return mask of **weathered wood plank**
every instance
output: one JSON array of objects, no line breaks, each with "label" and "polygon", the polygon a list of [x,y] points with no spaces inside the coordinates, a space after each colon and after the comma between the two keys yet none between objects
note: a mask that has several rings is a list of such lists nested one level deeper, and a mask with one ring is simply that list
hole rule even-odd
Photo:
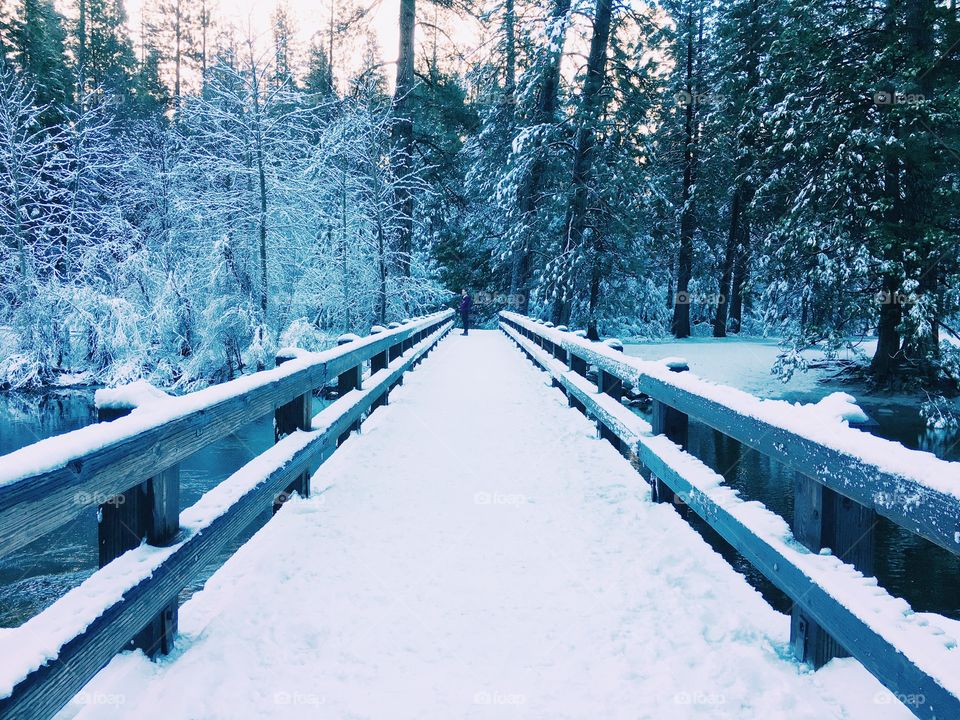
[{"label": "weathered wood plank", "polygon": [[[876,518],[875,512],[825,487],[814,479],[795,472],[794,483],[794,519],[792,530],[797,540],[810,550],[818,553],[824,548],[829,548],[834,555],[855,567],[866,576],[874,576],[874,541]],[[829,632],[818,624],[800,604],[794,603],[791,614],[791,645],[796,658],[818,669],[835,657],[844,657],[849,654]]]},{"label": "weathered wood plank", "polygon": [[371,408],[374,401],[425,352],[449,332],[452,322],[439,327],[401,364],[370,379],[369,387],[351,396],[341,405],[339,400],[313,418],[317,435],[291,455],[286,462],[267,473],[262,481],[242,495],[223,513],[199,528],[195,528],[150,575],[127,590],[120,599],[109,606],[81,632],[61,647],[56,659],[34,670],[14,688],[12,694],[0,699],[0,717],[33,720],[52,717],[118,652],[126,647],[130,639],[143,628],[147,618],[157,617],[201,569],[208,566],[234,538],[260,516],[264,508],[306,468],[322,461],[341,433]]},{"label": "weathered wood plank", "polygon": [[[99,501],[119,494],[150,477],[180,462],[205,446],[239,429],[253,420],[269,415],[278,407],[313,388],[321,386],[339,373],[395,346],[422,328],[434,331],[453,315],[451,310],[356,343],[357,347],[342,352],[332,351],[321,356],[329,359],[285,373],[283,368],[266,371],[262,374],[263,384],[250,388],[250,377],[217,386],[217,392],[223,399],[169,420],[169,415],[159,415],[155,425],[143,427],[143,416],[123,418],[113,421],[117,439],[107,441],[98,449],[55,469],[0,484],[0,556],[8,554],[57,528]],[[79,435],[69,432],[54,441],[67,447]],[[188,406],[191,395],[173,401]],[[48,449],[51,441],[43,441]]]},{"label": "weathered wood plank", "polygon": [[[684,449],[688,448],[689,428],[689,416],[677,410],[666,404],[654,399],[652,403],[652,413],[651,422],[653,434],[662,434]],[[653,499],[657,502],[672,503],[682,512],[684,508],[677,501],[675,493],[655,475],[651,475],[648,479],[652,486]],[[685,364],[679,364],[670,368],[676,372],[683,372],[689,370]]]},{"label": "weathered wood plank", "polygon": [[[298,396],[289,402],[276,408],[274,416],[275,443],[279,442],[288,435],[299,430],[310,430],[312,415],[312,400],[313,394],[312,389]],[[290,485],[274,499],[273,508],[274,514],[295,492],[302,497],[309,497],[311,469],[308,467],[292,481]],[[278,367],[290,359],[279,354],[275,361]]]},{"label": "weathered wood plank", "polygon": [[[129,550],[139,546],[144,539],[153,546],[168,544],[179,532],[179,465],[175,465],[117,495],[108,499],[99,506],[98,540],[99,564],[102,568]],[[175,599],[144,625],[146,626],[131,639],[130,648],[138,648],[151,657],[172,651],[178,623],[178,605]],[[98,415],[101,421],[111,421],[129,414],[133,408],[100,408]]]},{"label": "weathered wood plank", "polygon": [[[635,389],[771,458],[793,470],[815,478],[820,483],[889,519],[904,528],[956,554],[960,554],[960,504],[955,497],[910,478],[902,477],[852,455],[823,445],[790,431],[773,425],[639,371],[626,360],[611,358],[607,353],[598,351],[569,333],[563,333],[562,344],[566,350],[632,384]],[[544,328],[516,314],[503,312],[500,317],[513,325],[544,332]],[[899,444],[890,442],[891,452],[901,451]]]},{"label": "weathered wood plank", "polygon": [[[637,434],[637,424],[646,424],[622,405],[603,402],[600,396],[583,387],[578,375],[545,358],[546,353],[535,346],[510,324],[505,322],[501,327],[525,352],[539,354],[539,363],[566,384],[569,397],[574,395],[587,405],[587,414],[599,416],[606,412],[609,424],[624,442],[633,443],[635,457],[735,548],[787,595],[791,597],[816,624],[824,628],[896,696],[918,700],[909,707],[919,717],[931,720],[960,717],[960,697],[939,681],[936,673],[926,669],[888,639],[882,627],[877,628],[870,607],[866,605],[858,609],[849,607],[828,588],[820,585],[795,564],[787,555],[741,521],[731,510],[731,503],[719,504],[684,474],[691,468],[690,457],[677,446],[651,448],[652,442],[664,440],[650,435]],[[737,499],[732,502],[732,507],[744,507],[747,502]],[[945,657],[951,652],[945,644],[940,648]]]}]

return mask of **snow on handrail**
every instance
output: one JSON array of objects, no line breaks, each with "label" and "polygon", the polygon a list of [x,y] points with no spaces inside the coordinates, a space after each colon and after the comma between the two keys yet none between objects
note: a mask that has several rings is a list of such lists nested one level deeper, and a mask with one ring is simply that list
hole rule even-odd
[{"label": "snow on handrail", "polygon": [[641,464],[671,488],[677,496],[794,601],[800,605],[896,696],[917,700],[910,705],[914,713],[927,718],[960,717],[960,637],[948,620],[936,615],[914,613],[904,600],[891,595],[875,581],[832,554],[822,554],[809,550],[796,540],[785,520],[759,502],[742,499],[738,491],[728,486],[723,477],[663,435],[654,435],[649,424],[573,370],[510,325],[505,323],[502,330],[583,405],[587,412],[611,429]]},{"label": "snow on handrail", "polygon": [[667,361],[647,361],[627,356],[600,343],[593,343],[568,332],[553,330],[515,313],[503,311],[500,317],[535,334],[632,385],[635,389],[708,425],[869,508],[892,521],[954,553],[960,555],[960,463],[942,460],[927,452],[909,449],[900,444],[851,427],[825,403],[808,404],[762,399],[735,388],[710,382],[690,372],[671,372]]},{"label": "snow on handrail", "polygon": [[450,310],[322,352],[300,354],[279,366],[189,394],[153,402],[118,420],[88,426],[46,439],[0,457],[0,557],[55,529],[87,508],[101,503],[175,464],[212,442],[225,436],[309,390],[319,387],[340,373],[448,319],[454,312]]},{"label": "snow on handrail", "polygon": [[204,494],[194,505],[180,513],[181,530],[170,547],[154,547],[142,543],[106,565],[21,626],[0,634],[0,704],[0,717],[52,717],[118,652],[125,648],[145,619],[173,600],[196,575],[218,559],[222,550],[250,525],[303,468],[316,466],[341,434],[371,409],[376,401],[453,326],[444,313],[434,326],[418,324],[417,329],[429,327],[430,331],[401,361],[370,376],[362,389],[350,391],[312,417],[311,430],[290,433]]}]

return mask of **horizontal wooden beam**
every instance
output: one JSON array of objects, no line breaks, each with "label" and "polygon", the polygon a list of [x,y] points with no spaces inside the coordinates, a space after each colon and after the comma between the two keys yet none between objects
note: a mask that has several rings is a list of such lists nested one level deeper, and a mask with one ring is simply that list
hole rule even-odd
[{"label": "horizontal wooden beam", "polygon": [[[570,333],[553,330],[514,313],[501,312],[502,319],[562,345],[566,351],[631,384],[633,388],[746,445],[798,472],[815,479],[826,487],[871,509],[900,526],[956,554],[960,554],[960,497],[938,489],[916,478],[899,475],[853,454],[821,444],[795,432],[698,394],[684,385],[698,381],[695,377],[677,379],[650,374],[637,364],[623,354],[580,338]],[[891,457],[915,452],[895,442],[872,438],[887,444]],[[939,461],[944,473],[956,474],[956,463]],[[850,427],[846,432],[855,433],[861,432]]]},{"label": "horizontal wooden beam", "polygon": [[[0,458],[0,557],[7,555],[71,520],[89,507],[95,506],[180,462],[207,445],[234,432],[257,419],[272,414],[276,408],[324,384],[340,372],[401,343],[419,331],[438,327],[453,314],[451,310],[322,353],[310,354],[273,369],[169,400],[108,424],[92,426],[44,440]],[[64,458],[54,468],[35,473],[15,474],[22,457],[43,463],[49,457]],[[71,453],[77,445],[96,447],[89,452]]]},{"label": "horizontal wooden beam", "polygon": [[[177,598],[181,590],[206,567],[285,490],[300,473],[323,460],[336,444],[336,438],[372,408],[375,400],[453,327],[448,321],[438,327],[401,361],[370,376],[367,387],[339,399],[312,418],[312,432],[296,432],[287,436],[202,497],[193,507],[183,512],[185,537],[164,551],[168,553],[156,567],[151,567],[150,556],[158,551],[145,545],[129,551],[119,561],[130,560],[135,567],[141,558],[145,567],[151,568],[149,574],[125,589],[121,598],[100,609],[91,610],[88,597],[97,595],[99,581],[108,586],[115,582],[101,570],[85,581],[86,592],[71,592],[28,623],[12,631],[3,641],[16,647],[16,634],[35,632],[43,626],[42,615],[89,617],[86,627],[73,637],[64,639],[54,659],[28,670],[25,677],[4,697],[0,697],[0,718],[49,718],[56,714],[157,613]],[[219,498],[230,485],[241,485],[236,501],[220,513],[207,512],[206,505],[217,507]],[[262,479],[247,488],[249,468],[256,468]],[[275,458],[273,467],[263,468],[265,457]],[[190,517],[205,518],[201,523],[190,525]],[[79,605],[74,612],[69,612],[73,603]],[[112,588],[105,596],[116,595]]]},{"label": "horizontal wooden beam", "polygon": [[[778,517],[767,509],[739,498],[714,471],[663,436],[653,436],[651,426],[619,403],[611,406],[609,397],[588,389],[590,385],[508,324],[501,328],[524,352],[562,384],[585,405],[587,414],[599,418],[625,442],[630,444],[638,461],[666,485],[773,583],[803,608],[896,696],[905,699],[914,715],[931,720],[960,717],[960,660],[939,631],[921,621],[912,622],[896,599],[866,580],[854,567],[831,556],[822,556],[808,550],[789,535],[772,536],[769,527],[777,525]],[[878,622],[884,615],[897,618],[892,628]],[[839,590],[829,584],[840,581],[844,584]]]}]

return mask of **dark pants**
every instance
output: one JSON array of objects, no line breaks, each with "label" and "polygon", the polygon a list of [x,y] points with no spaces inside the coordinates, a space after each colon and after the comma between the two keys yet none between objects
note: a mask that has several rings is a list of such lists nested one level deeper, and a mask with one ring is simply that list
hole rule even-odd
[{"label": "dark pants", "polygon": [[461,311],[461,318],[463,326],[463,334],[467,334],[469,329],[469,311]]}]

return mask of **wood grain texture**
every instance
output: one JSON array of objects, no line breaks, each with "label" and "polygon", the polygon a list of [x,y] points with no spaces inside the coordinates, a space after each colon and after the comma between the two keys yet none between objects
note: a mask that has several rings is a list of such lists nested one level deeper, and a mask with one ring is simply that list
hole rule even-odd
[{"label": "wood grain texture", "polygon": [[[350,402],[332,419],[322,412],[310,420],[318,436],[295,452],[288,460],[268,471],[262,481],[239,497],[228,509],[201,528],[193,528],[189,537],[181,540],[172,553],[152,574],[127,590],[119,600],[106,607],[96,620],[60,648],[56,658],[33,671],[15,687],[10,695],[0,699],[0,719],[28,720],[53,717],[118,652],[127,647],[133,637],[174,603],[181,590],[202,570],[215,560],[235,537],[255,521],[277,496],[308,468],[320,463],[335,445],[338,436],[371,410],[375,400],[450,330],[452,322],[433,326],[433,333],[393,368],[384,371],[365,389],[351,396]],[[278,444],[288,441],[288,435],[279,439]],[[315,427],[320,417],[324,426]]]},{"label": "wood grain texture", "polygon": [[[325,383],[348,368],[358,365],[376,354],[399,347],[410,336],[422,330],[434,331],[452,317],[453,311],[446,311],[408,325],[353,343],[339,355],[250,390],[241,382],[236,394],[187,415],[163,422],[71,460],[67,465],[0,485],[0,556],[6,555],[59,527],[102,499],[115,496],[182,461],[207,445],[232,433],[253,421],[271,414],[279,407]],[[136,422],[133,417],[113,421],[118,424]]]},{"label": "wood grain texture", "polygon": [[[615,359],[590,347],[590,343],[565,332],[562,344],[567,352],[632,384],[634,389],[718,431],[796,471],[814,478],[819,483],[955,554],[960,554],[960,503],[957,498],[911,479],[894,474],[843,451],[827,447],[793,432],[773,425],[659,379],[640,373],[628,362]],[[511,313],[501,313],[501,321],[537,333],[545,330],[542,326]]]}]

